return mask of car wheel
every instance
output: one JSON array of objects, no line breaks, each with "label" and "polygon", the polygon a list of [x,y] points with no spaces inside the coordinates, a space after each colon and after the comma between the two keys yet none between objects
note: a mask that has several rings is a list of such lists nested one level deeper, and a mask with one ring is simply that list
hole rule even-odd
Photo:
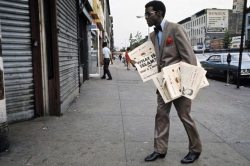
[{"label": "car wheel", "polygon": [[229,82],[234,83],[236,82],[236,77],[232,74],[234,73],[229,73]]},{"label": "car wheel", "polygon": [[208,73],[206,73],[206,77],[208,78],[212,78],[212,75]]}]

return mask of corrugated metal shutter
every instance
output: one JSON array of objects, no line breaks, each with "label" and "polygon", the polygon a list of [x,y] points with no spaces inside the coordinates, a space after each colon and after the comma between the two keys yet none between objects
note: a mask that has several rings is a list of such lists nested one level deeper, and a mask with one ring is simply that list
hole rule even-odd
[{"label": "corrugated metal shutter", "polygon": [[79,93],[79,68],[78,45],[78,22],[77,5],[76,0],[57,0],[57,17],[58,22],[57,23],[59,31],[58,37],[59,55],[59,59],[60,81],[60,89],[61,111],[63,112],[68,109],[70,105]]},{"label": "corrugated metal shutter", "polygon": [[2,43],[4,66],[5,81],[6,95],[6,101],[8,117],[8,121],[12,121],[28,119],[34,116],[34,95],[33,72],[32,62],[31,39],[30,19],[29,4],[29,0],[0,0],[0,16],[2,27]]}]

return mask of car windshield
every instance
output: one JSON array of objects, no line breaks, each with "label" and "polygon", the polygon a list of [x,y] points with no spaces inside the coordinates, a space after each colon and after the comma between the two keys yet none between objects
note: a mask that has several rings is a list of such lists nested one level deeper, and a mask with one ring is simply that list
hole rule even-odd
[{"label": "car windshield", "polygon": [[[239,54],[231,54],[231,61],[239,61]],[[242,54],[242,61],[250,61],[250,55],[248,54]],[[227,57],[228,56],[224,56],[223,60],[226,61]]]}]

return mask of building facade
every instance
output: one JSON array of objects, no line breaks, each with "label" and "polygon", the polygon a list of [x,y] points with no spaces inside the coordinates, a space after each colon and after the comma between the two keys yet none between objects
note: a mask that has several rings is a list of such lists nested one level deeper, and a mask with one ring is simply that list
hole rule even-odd
[{"label": "building facade", "polygon": [[205,45],[206,49],[210,47],[210,41],[213,39],[223,38],[223,37],[229,26],[229,11],[231,10],[225,9],[204,9],[187,18],[186,18],[179,22],[179,24],[183,25],[187,32],[191,41],[191,45],[196,49],[202,49]]},{"label": "building facade", "polygon": [[[106,18],[110,18],[109,0],[15,0],[11,1],[7,0],[0,0],[0,19],[1,53],[3,61],[4,82],[7,116],[9,122],[13,122],[30,119],[44,115],[54,115],[59,116],[69,109],[71,104],[80,93],[80,87],[89,76],[90,52],[93,40],[92,36],[96,36],[100,42],[96,49],[101,49],[101,42],[105,40],[110,41],[111,35],[110,28],[111,24],[105,25],[104,23]],[[100,33],[96,34],[92,29],[98,30]],[[105,4],[105,8],[101,4]],[[106,29],[109,29],[106,34]]]},{"label": "building facade", "polygon": [[233,2],[232,11],[230,11],[230,15],[229,19],[230,17],[229,23],[230,21],[229,33],[231,37],[240,36],[241,34],[242,23],[243,15],[244,0],[234,0]]},{"label": "building facade", "polygon": [[242,13],[244,6],[244,0],[233,0],[233,8],[232,6],[233,13]]},{"label": "building facade", "polygon": [[250,41],[250,6],[247,10],[246,17],[246,23],[245,26],[246,24],[245,35],[246,40]]},{"label": "building facade", "polygon": [[[230,38],[238,36],[242,35],[241,34],[241,27],[242,23],[243,13],[244,0],[233,0],[232,10],[230,9],[218,9],[214,8],[210,9],[204,9],[198,12],[191,16],[186,18],[179,22],[181,24],[185,27],[191,40],[191,43],[195,50],[196,49],[202,49],[205,45],[208,50],[209,50],[211,41],[216,39],[217,40],[213,42],[213,46],[215,46],[214,42],[215,43],[221,43],[217,46],[221,48],[221,44],[225,35],[227,32]],[[246,33],[248,33],[247,23],[246,21]]]}]

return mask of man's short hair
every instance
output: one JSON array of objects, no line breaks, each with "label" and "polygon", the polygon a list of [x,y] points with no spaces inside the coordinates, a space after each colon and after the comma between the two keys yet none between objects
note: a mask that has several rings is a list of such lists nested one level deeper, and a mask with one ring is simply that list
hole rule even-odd
[{"label": "man's short hair", "polygon": [[103,45],[101,46],[106,47],[107,46],[107,42],[103,42]]},{"label": "man's short hair", "polygon": [[148,2],[145,6],[145,8],[152,7],[153,7],[153,10],[156,11],[162,11],[162,16],[164,17],[165,16],[166,8],[163,2],[156,0]]}]

